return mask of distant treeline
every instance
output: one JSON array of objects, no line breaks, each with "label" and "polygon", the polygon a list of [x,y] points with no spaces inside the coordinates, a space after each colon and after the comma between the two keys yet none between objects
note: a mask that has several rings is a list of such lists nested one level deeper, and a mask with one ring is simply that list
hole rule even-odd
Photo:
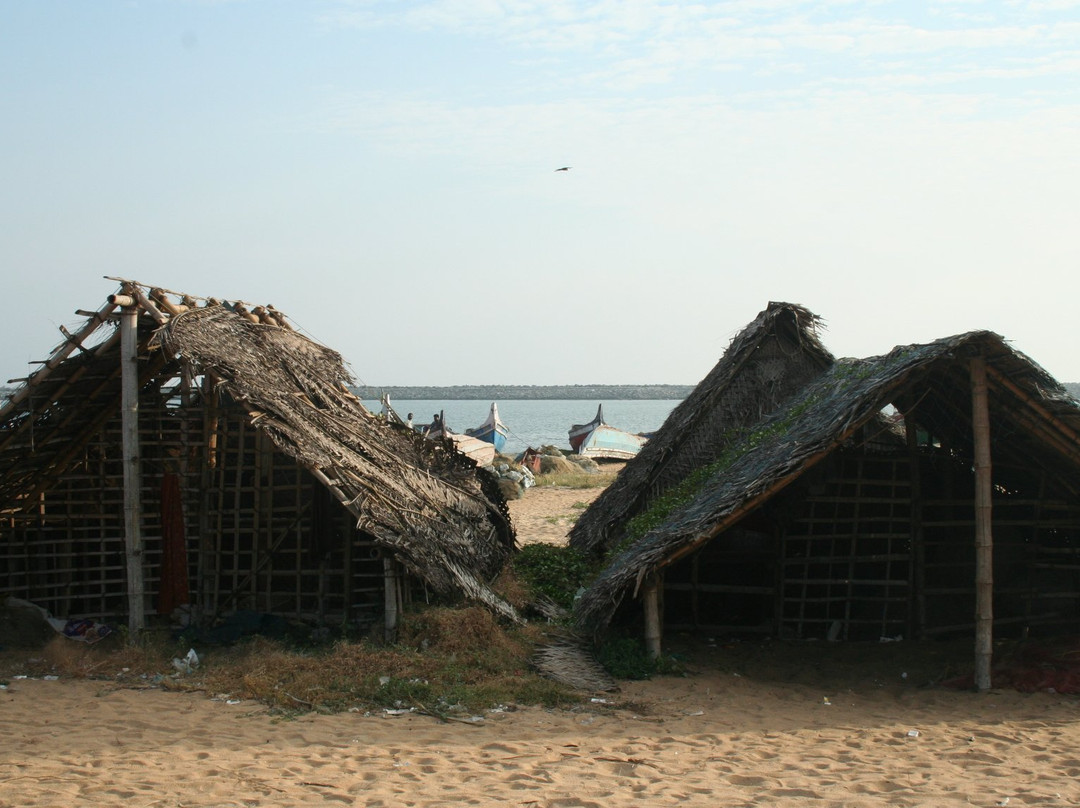
[{"label": "distant treeline", "polygon": [[[352,387],[352,391],[364,400],[379,400],[383,392],[388,392],[393,400],[489,400],[493,401],[518,399],[555,400],[593,400],[600,402],[607,400],[683,400],[693,389],[694,385],[563,385],[541,386],[497,385],[463,385],[449,387],[427,386],[395,386],[383,388],[372,386]],[[1062,384],[1073,397],[1080,399],[1080,382]],[[0,403],[14,393],[17,388],[10,386],[0,386]]]},{"label": "distant treeline", "polygon": [[603,401],[612,400],[682,400],[694,389],[694,385],[472,385],[446,386],[397,386],[379,387],[367,385],[351,388],[362,400],[379,400],[384,392],[389,394],[392,400],[585,400]]}]

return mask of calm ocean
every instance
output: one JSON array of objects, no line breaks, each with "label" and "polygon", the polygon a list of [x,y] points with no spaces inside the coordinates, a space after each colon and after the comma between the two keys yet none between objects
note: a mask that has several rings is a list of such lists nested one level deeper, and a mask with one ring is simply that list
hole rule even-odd
[{"label": "calm ocean", "polygon": [[[501,420],[507,425],[509,432],[505,453],[516,454],[531,446],[552,445],[569,450],[568,431],[572,424],[586,423],[592,420],[600,403],[583,400],[506,400],[497,402]],[[410,411],[414,416],[414,424],[430,423],[434,414],[444,411],[447,425],[455,432],[463,433],[469,428],[479,426],[487,417],[491,402],[486,400],[402,400],[391,401],[395,411],[404,419]],[[680,400],[613,400],[603,402],[604,419],[610,425],[632,433],[656,431]],[[365,407],[376,413],[380,411],[379,401],[364,401]]]}]

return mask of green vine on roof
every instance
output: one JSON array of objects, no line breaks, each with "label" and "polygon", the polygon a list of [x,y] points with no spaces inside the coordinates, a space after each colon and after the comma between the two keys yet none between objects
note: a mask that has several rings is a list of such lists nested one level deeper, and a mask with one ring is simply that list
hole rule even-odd
[{"label": "green vine on roof", "polygon": [[815,405],[822,397],[819,393],[815,393],[789,409],[782,418],[755,429],[748,427],[730,430],[721,437],[721,441],[726,447],[722,454],[713,462],[692,471],[685,478],[653,500],[648,508],[627,522],[623,536],[606,554],[606,560],[610,561],[623,553],[649,532],[659,527],[676,511],[698,497],[701,492],[710,481],[733,465],[737,460],[767,444],[789,431],[805,412]]}]

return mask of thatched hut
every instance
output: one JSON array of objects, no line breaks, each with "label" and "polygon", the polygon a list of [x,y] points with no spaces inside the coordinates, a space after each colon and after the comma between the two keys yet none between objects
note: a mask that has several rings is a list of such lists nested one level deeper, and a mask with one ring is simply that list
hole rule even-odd
[{"label": "thatched hut", "polygon": [[646,639],[657,654],[663,630],[758,632],[785,637],[835,639],[923,638],[975,631],[977,638],[977,681],[987,687],[992,629],[1014,633],[1075,631],[1080,625],[1080,406],[1051,376],[992,332],[973,332],[923,345],[903,346],[880,358],[836,361],[787,397],[776,411],[738,430],[724,452],[659,513],[638,522],[644,532],[623,531],[607,568],[578,602],[576,620],[581,631],[597,636],[614,620],[633,619],[632,598],[642,598]]},{"label": "thatched hut", "polygon": [[347,387],[351,380],[339,354],[300,335],[276,309],[192,298],[122,280],[120,290],[87,318],[15,392],[0,411],[0,593],[32,601],[59,616],[112,620],[124,617],[138,630],[149,615],[187,606],[206,620],[239,609],[332,625],[372,625],[385,618],[391,631],[399,608],[415,589],[478,600],[513,620],[517,614],[488,586],[515,548],[505,500],[490,477],[445,442],[433,442],[367,411]]}]

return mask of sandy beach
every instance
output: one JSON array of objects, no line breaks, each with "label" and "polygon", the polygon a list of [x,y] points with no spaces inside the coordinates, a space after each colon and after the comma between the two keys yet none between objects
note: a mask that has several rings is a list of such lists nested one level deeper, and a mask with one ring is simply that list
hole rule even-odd
[{"label": "sandy beach", "polygon": [[[414,714],[350,713],[282,718],[259,704],[216,694],[121,689],[107,681],[11,678],[0,692],[0,806],[289,806],[335,804],[370,806],[504,805],[509,806],[999,806],[1080,804],[1080,698],[1053,693],[1004,690],[981,694],[926,685],[946,659],[900,643],[867,649],[811,644],[794,653],[783,646],[727,644],[708,638],[681,638],[689,652],[686,676],[623,683],[620,690],[572,711],[523,708],[490,711],[465,724]],[[510,506],[522,541],[561,541],[573,518],[598,490],[534,489]]]},{"label": "sandy beach", "polygon": [[519,545],[539,542],[565,544],[568,534],[576,519],[600,493],[602,489],[596,488],[577,489],[545,486],[528,489],[523,497],[508,503]]}]

